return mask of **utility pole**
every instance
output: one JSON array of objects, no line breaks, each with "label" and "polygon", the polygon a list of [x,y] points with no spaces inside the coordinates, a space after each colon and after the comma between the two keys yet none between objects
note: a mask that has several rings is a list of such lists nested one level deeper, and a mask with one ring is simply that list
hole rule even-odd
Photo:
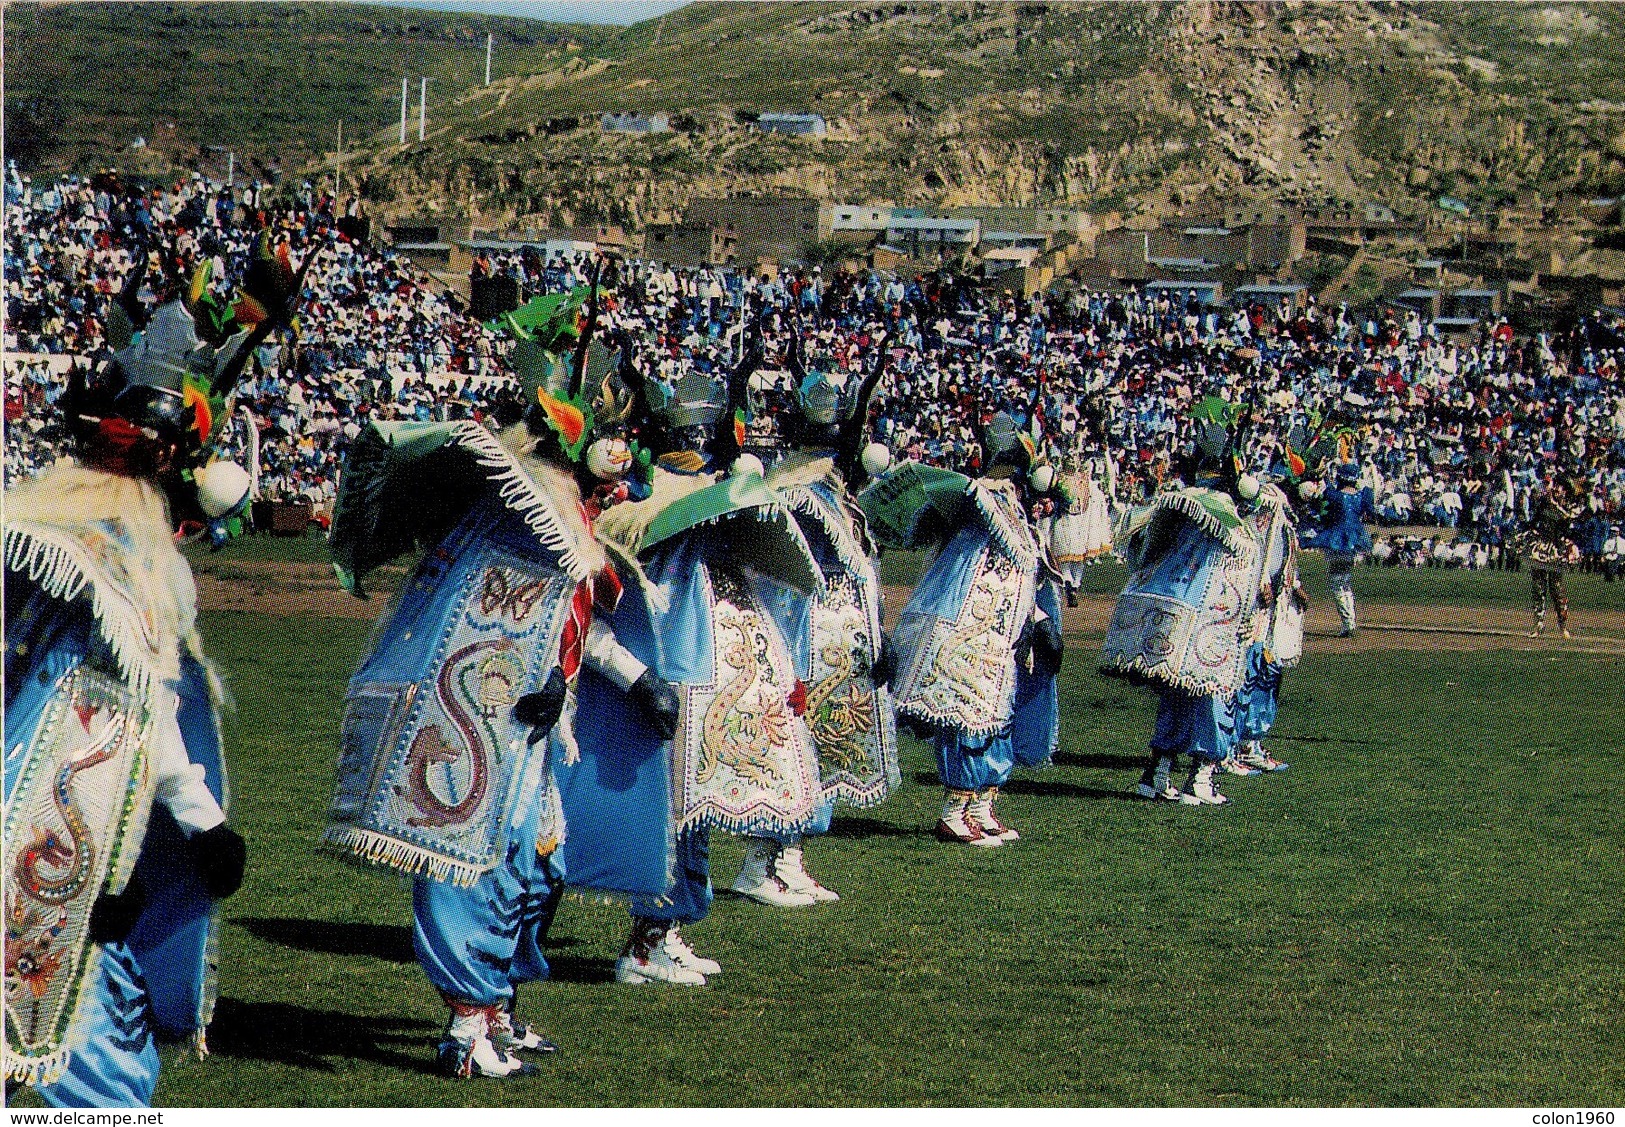
[{"label": "utility pole", "polygon": [[403,76],[402,83],[399,134],[399,143],[403,148],[407,142],[408,85],[409,80]]},{"label": "utility pole", "polygon": [[336,203],[342,188],[342,157],[343,147],[342,120],[338,122],[335,156],[335,177],[334,198]]},{"label": "utility pole", "polygon": [[423,142],[425,138],[426,108],[426,92],[428,79],[425,77],[420,79],[420,98],[418,132],[418,142]]},{"label": "utility pole", "polygon": [[485,75],[484,84],[488,87],[491,83],[491,73],[493,38],[493,34],[488,31],[485,62]]}]

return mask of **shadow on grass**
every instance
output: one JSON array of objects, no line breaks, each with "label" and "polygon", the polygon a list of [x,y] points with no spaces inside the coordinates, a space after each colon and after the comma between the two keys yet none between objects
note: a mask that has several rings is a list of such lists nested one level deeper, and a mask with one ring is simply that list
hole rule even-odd
[{"label": "shadow on grass", "polygon": [[857,816],[859,817],[841,817],[833,820],[825,836],[841,839],[862,839],[876,837],[906,838],[915,836],[920,832],[918,827],[896,825],[873,818]]},{"label": "shadow on grass", "polygon": [[1145,766],[1145,755],[1130,756],[1126,755],[1090,754],[1057,751],[1053,757],[1053,763],[1058,766],[1113,770],[1138,771]]},{"label": "shadow on grass", "polygon": [[439,1029],[426,1021],[361,1016],[285,1003],[244,1001],[225,997],[219,999],[207,1036],[211,1053],[222,1057],[268,1061],[324,1072],[338,1071],[331,1058],[361,1060],[420,1074],[435,1075],[433,1045]]},{"label": "shadow on grass", "polygon": [[[1133,800],[1137,797],[1129,792],[1125,783],[1125,789],[1120,791],[1061,782],[1024,779],[1011,779],[999,787],[1002,794],[1018,794],[1057,798],[1079,798],[1095,800]],[[937,787],[941,785],[936,775],[928,772],[917,772],[913,779],[922,786]],[[1132,762],[1133,769],[1143,767],[1143,760],[1137,759]]]},{"label": "shadow on grass", "polygon": [[[1000,793],[1005,795],[1014,794],[1053,798],[1079,798],[1093,800],[1107,800],[1138,801],[1138,797],[1126,788],[1115,790],[1060,782],[1019,779],[1012,779],[1000,787]],[[1137,762],[1135,766],[1144,765]]]},{"label": "shadow on grass", "polygon": [[549,970],[548,981],[595,985],[613,983],[615,979],[614,971],[615,959],[611,957],[593,956],[557,955],[552,953],[552,945],[548,944],[547,958]]},{"label": "shadow on grass", "polygon": [[371,957],[394,963],[411,964],[416,962],[410,929],[406,926],[351,922],[324,921],[281,917],[233,917],[228,923],[242,928],[258,939],[295,949],[320,953]]}]

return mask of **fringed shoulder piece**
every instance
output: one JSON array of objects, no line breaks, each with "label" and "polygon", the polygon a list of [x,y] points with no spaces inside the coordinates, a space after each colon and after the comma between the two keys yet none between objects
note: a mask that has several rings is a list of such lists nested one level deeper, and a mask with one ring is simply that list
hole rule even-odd
[{"label": "fringed shoulder piece", "polygon": [[1014,559],[1023,572],[1032,572],[1037,568],[1039,551],[1038,542],[1022,516],[1019,497],[1014,495],[1014,487],[991,483],[984,478],[971,483],[969,495],[976,510],[983,518],[995,543]]},{"label": "fringed shoulder piece", "polygon": [[57,470],[8,495],[3,543],[5,569],[29,580],[50,598],[72,603],[88,590],[96,630],[111,652],[120,672],[140,699],[146,700],[159,683],[179,677],[179,638],[188,633],[193,610],[190,585],[173,582],[175,568],[185,566],[171,540],[162,499],[146,484],[70,466],[62,483],[69,487],[54,490],[48,478],[63,476]]},{"label": "fringed shoulder piece", "polygon": [[1192,487],[1158,494],[1148,504],[1124,511],[1114,530],[1114,542],[1134,566],[1137,550],[1132,542],[1161,518],[1171,517],[1187,521],[1217,541],[1228,551],[1234,553],[1243,550],[1245,535],[1241,528],[1241,519],[1232,500],[1223,492],[1199,487]]}]

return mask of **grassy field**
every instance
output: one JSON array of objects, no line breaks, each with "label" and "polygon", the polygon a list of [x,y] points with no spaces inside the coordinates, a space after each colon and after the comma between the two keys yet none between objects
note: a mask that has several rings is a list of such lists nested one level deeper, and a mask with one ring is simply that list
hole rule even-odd
[{"label": "grassy field", "polygon": [[[1621,869],[1621,658],[1552,653],[1311,655],[1286,681],[1275,752],[1293,765],[1281,776],[1227,781],[1228,808],[1165,808],[1127,799],[1155,710],[1151,695],[1093,674],[1097,638],[1073,638],[1064,675],[1062,753],[1047,771],[1018,771],[1000,810],[1024,838],[992,852],[937,845],[927,834],[939,798],[927,748],[905,738],[903,787],[881,808],[839,813],[831,835],[809,846],[809,868],[844,895],[839,904],[783,912],[724,896],[689,938],[726,968],[706,990],[617,987],[610,978],[627,917],[617,905],[566,902],[552,935],[553,980],[524,990],[521,1009],[564,1046],[532,1079],[457,1084],[429,1072],[442,1009],[412,959],[408,887],[317,856],[344,682],[366,645],[368,623],[212,612],[202,625],[238,702],[227,724],[238,826],[251,844],[250,876],[224,910],[222,990],[207,1062],[168,1052],[157,1102],[170,1105],[1277,1105],[1617,1105],[1625,1101]],[[743,854],[736,839],[717,838],[713,872],[725,887]],[[1415,597],[1447,573],[1378,573]],[[308,544],[259,540],[260,554],[303,553]]]}]

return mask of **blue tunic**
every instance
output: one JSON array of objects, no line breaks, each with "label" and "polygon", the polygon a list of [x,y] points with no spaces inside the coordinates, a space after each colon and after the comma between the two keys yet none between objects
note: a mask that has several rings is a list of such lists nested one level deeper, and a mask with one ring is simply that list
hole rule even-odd
[{"label": "blue tunic", "polygon": [[1372,540],[1362,521],[1376,518],[1370,487],[1364,487],[1357,491],[1334,490],[1327,493],[1324,500],[1324,528],[1307,542],[1306,546],[1329,554],[1350,555],[1368,553],[1372,547]]}]

